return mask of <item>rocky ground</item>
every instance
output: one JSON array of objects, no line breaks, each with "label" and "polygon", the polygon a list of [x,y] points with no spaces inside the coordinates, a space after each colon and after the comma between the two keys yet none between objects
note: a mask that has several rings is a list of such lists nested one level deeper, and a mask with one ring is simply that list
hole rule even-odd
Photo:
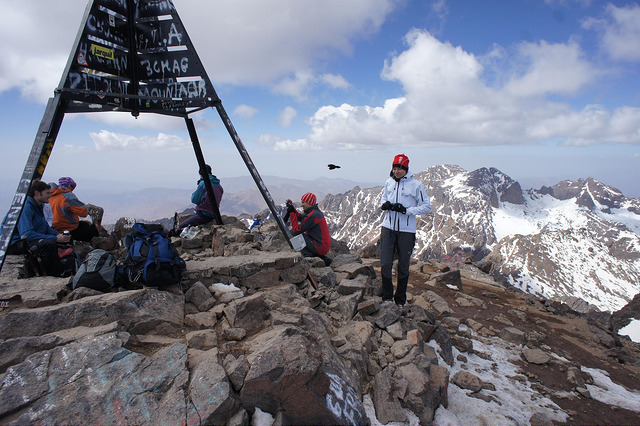
[{"label": "rocky ground", "polygon": [[[331,268],[316,259],[303,259],[289,248],[275,227],[265,226],[251,232],[233,218],[225,217],[226,226],[213,226],[191,240],[175,240],[188,265],[181,289],[134,289],[103,294],[83,288],[69,293],[64,279],[45,277],[17,280],[20,258],[9,258],[0,276],[0,425],[45,424],[252,424],[252,417],[265,411],[277,424],[461,424],[638,424],[640,370],[638,345],[615,334],[610,315],[594,312],[579,314],[564,304],[543,300],[508,289],[471,263],[418,262],[412,265],[409,303],[401,308],[392,303],[381,303],[378,260],[348,253],[343,244],[335,243]],[[603,391],[599,370],[606,371],[625,401],[609,401],[599,393],[615,393],[613,388]],[[113,232],[118,238],[125,234],[126,222]]]},{"label": "rocky ground", "polygon": [[[434,287],[430,277],[438,268],[433,266],[413,267],[409,290],[414,295],[432,289],[446,301],[451,311],[450,315],[467,324],[471,320],[479,322],[480,333],[473,333],[476,339],[486,334],[490,342],[496,336],[506,337],[500,332],[507,326],[514,327],[524,333],[524,339],[529,346],[542,348],[547,353],[553,353],[567,361],[550,360],[541,364],[527,361],[524,355],[518,365],[522,376],[527,378],[540,393],[548,397],[569,415],[564,422],[554,422],[554,424],[578,425],[632,425],[640,423],[640,345],[610,332],[610,316],[596,313],[581,314],[560,303],[544,300],[492,284],[487,284],[486,277],[481,276],[481,280],[473,279],[473,274],[464,274],[465,269],[473,269],[472,265],[457,264],[463,271],[461,282],[464,295],[477,299],[472,303],[460,303],[460,291],[441,285]],[[569,378],[571,369],[577,366],[582,370],[590,368],[606,371],[613,382],[629,390],[635,390],[635,412],[616,405],[604,403],[590,397],[589,392],[576,391],[577,384]],[[519,335],[510,339],[517,351]]]}]

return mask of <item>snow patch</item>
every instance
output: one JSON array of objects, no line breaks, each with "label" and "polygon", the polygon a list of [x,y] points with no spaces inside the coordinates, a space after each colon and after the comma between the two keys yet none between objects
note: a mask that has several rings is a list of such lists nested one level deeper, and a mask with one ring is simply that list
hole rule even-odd
[{"label": "snow patch", "polygon": [[592,397],[597,400],[604,403],[621,407],[636,412],[640,412],[640,391],[630,391],[623,387],[612,382],[606,371],[590,368],[581,368],[593,377],[594,381],[594,385],[586,385]]},{"label": "snow patch", "polygon": [[619,335],[625,335],[629,337],[633,342],[640,343],[640,320],[634,319],[626,326],[617,331]]}]

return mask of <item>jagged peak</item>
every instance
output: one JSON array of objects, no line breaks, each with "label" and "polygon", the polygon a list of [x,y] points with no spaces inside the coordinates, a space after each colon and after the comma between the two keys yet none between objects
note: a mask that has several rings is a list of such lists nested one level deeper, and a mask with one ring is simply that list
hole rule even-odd
[{"label": "jagged peak", "polygon": [[[543,186],[536,192],[545,195],[550,195],[555,198],[561,200],[575,199],[577,204],[592,210],[597,209],[607,213],[611,212],[611,208],[622,208],[629,200],[621,191],[616,188],[606,185],[591,176],[586,179],[581,178],[574,181],[570,180],[564,180],[551,187]],[[633,206],[629,210],[634,212]]]},{"label": "jagged peak", "polygon": [[483,167],[467,173],[466,178],[466,184],[471,187],[477,189],[490,198],[492,207],[498,207],[498,201],[503,202],[508,202],[514,204],[524,204],[524,197],[519,183],[506,174],[494,167],[487,168]]},{"label": "jagged peak", "polygon": [[450,178],[467,172],[465,169],[457,165],[444,164],[440,165],[432,166],[419,173],[415,175],[421,179],[438,180],[445,180]]}]

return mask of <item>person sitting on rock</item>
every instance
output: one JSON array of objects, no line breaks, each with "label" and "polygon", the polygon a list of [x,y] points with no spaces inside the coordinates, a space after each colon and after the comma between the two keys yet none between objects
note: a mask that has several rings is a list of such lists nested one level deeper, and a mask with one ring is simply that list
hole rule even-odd
[{"label": "person sitting on rock", "polygon": [[[62,234],[48,225],[43,212],[43,205],[48,202],[51,196],[51,186],[45,182],[36,179],[32,183],[28,191],[26,200],[15,230],[7,250],[7,254],[21,255],[27,253],[31,248],[35,248],[39,254],[46,274],[52,276],[60,276],[64,273],[58,250],[58,243],[63,244],[69,243],[71,236]],[[23,239],[26,240],[27,245],[24,244]]]},{"label": "person sitting on rock", "polygon": [[262,220],[261,215],[257,214],[254,218],[254,220],[252,224],[249,229],[253,229],[254,227],[258,227],[262,224]]},{"label": "person sitting on rock", "polygon": [[324,216],[318,207],[315,194],[309,192],[304,194],[301,198],[302,207],[305,213],[301,214],[295,209],[290,199],[286,200],[287,211],[284,218],[285,223],[290,218],[294,236],[295,235],[303,234],[307,246],[301,250],[301,254],[305,257],[319,257],[325,262],[326,267],[332,263],[332,259],[325,255],[329,252],[331,245],[331,239],[328,227]]},{"label": "person sitting on rock", "polygon": [[[174,234],[178,235],[182,230],[188,226],[196,226],[205,224],[211,222],[214,218],[214,209],[206,189],[205,183],[202,177],[197,181],[197,187],[191,197],[191,202],[196,205],[195,214],[189,217],[181,223],[179,225],[177,230],[173,230]],[[206,169],[206,173],[212,186],[216,204],[220,206],[220,201],[224,192],[223,188],[220,184],[220,180],[216,176],[212,174],[212,170],[209,165],[205,165]],[[205,174],[200,171],[200,175],[204,176]]]},{"label": "person sitting on rock", "polygon": [[51,198],[49,202],[53,216],[53,220],[52,227],[60,232],[69,231],[73,240],[90,242],[93,237],[97,237],[100,233],[98,224],[80,220],[80,217],[86,217],[90,214],[86,205],[77,198],[73,191],[77,186],[75,181],[70,177],[61,177],[58,182],[58,185],[52,184]]}]

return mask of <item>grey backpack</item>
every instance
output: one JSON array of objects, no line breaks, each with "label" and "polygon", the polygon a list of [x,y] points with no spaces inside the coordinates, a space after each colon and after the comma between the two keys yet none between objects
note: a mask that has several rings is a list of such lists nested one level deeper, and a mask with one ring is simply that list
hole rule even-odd
[{"label": "grey backpack", "polygon": [[73,279],[73,283],[72,287],[74,290],[79,287],[87,287],[104,292],[108,291],[115,286],[116,268],[116,260],[114,255],[102,249],[95,249],[88,253],[85,259],[78,269]]}]

